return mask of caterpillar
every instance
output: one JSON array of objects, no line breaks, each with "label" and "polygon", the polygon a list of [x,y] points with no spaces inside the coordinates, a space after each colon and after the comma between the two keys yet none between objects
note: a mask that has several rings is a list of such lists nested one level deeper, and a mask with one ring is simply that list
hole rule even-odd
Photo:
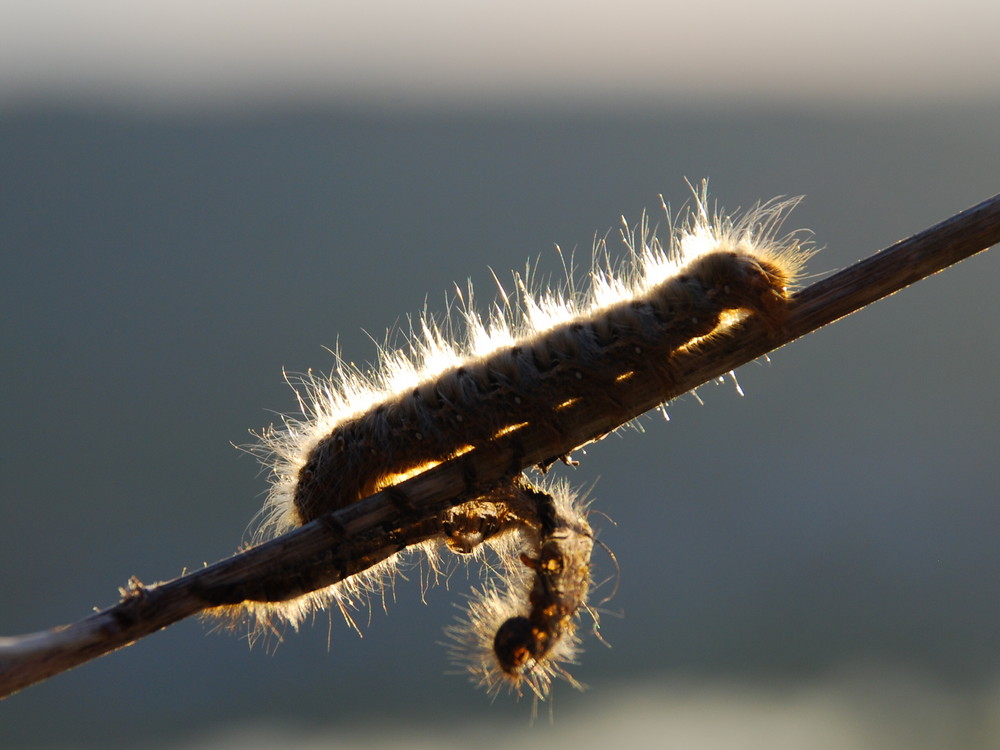
[{"label": "caterpillar", "polygon": [[494,695],[505,688],[519,696],[526,690],[541,700],[547,696],[554,677],[559,676],[576,685],[563,665],[574,662],[579,645],[576,622],[581,611],[587,611],[586,602],[591,583],[591,556],[595,538],[585,515],[586,506],[563,481],[546,490],[522,484],[520,490],[537,504],[538,534],[519,556],[520,566],[508,567],[500,585],[491,582],[471,600],[466,616],[445,631],[452,641],[452,659],[463,665],[474,681]]},{"label": "caterpillar", "polygon": [[338,357],[332,376],[306,374],[297,393],[303,418],[285,417],[282,427],[265,429],[256,449],[271,470],[272,487],[262,516],[261,539],[303,524],[512,431],[559,432],[559,409],[584,399],[614,410],[606,395],[619,377],[636,370],[661,372],[668,381],[670,353],[715,332],[744,313],[756,313],[774,329],[780,327],[785,301],[809,253],[795,233],[777,236],[785,216],[796,201],[769,201],[736,218],[708,212],[704,184],[684,222],[673,225],[666,248],[650,229],[645,215],[638,231],[622,232],[629,258],[617,268],[596,261],[587,291],[533,292],[515,275],[520,297],[513,300],[504,293],[486,321],[469,305],[460,311],[466,333],[456,339],[446,334],[457,327],[450,318],[442,323],[425,314],[410,335],[407,350],[381,350],[377,367],[367,374]]},{"label": "caterpillar", "polygon": [[[567,417],[583,408],[614,430],[642,413],[622,385],[641,372],[670,390],[672,355],[691,348],[745,316],[754,315],[770,330],[780,330],[789,296],[812,250],[797,232],[781,234],[783,222],[798,200],[771,200],[734,217],[709,209],[704,182],[687,211],[674,218],[664,204],[669,231],[662,242],[644,214],[636,228],[622,220],[626,259],[613,264],[602,239],[597,244],[587,287],[577,290],[570,271],[564,289],[534,290],[516,273],[514,296],[503,291],[488,317],[474,310],[471,290],[444,319],[424,314],[412,326],[402,348],[381,347],[375,368],[364,372],[337,355],[331,375],[307,374],[291,382],[302,414],[265,429],[252,449],[270,470],[271,487],[255,538],[262,541],[319,518],[439,464],[497,441],[565,441]],[[469,628],[493,655],[480,682],[543,694],[575,649],[574,617],[585,604],[593,539],[581,511],[562,489],[545,502],[518,477],[497,486],[472,490],[464,503],[431,519],[385,531],[396,548],[422,551],[435,572],[443,549],[472,560],[488,547],[500,555],[501,584],[489,583],[469,616]],[[392,553],[335,585],[316,589],[291,573],[239,607],[219,608],[229,618],[248,611],[262,627],[283,621],[296,628],[310,613],[336,605],[353,625],[349,611],[365,597],[382,594],[401,557]],[[386,548],[385,539],[352,540],[361,551]],[[604,436],[590,433],[578,445]],[[560,449],[551,460],[569,457]]]}]

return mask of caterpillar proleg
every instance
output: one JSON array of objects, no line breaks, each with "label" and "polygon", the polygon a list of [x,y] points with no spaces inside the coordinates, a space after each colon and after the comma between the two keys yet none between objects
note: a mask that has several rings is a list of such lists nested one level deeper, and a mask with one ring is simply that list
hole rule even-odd
[{"label": "caterpillar proleg", "polygon": [[[504,293],[485,318],[460,296],[457,313],[443,319],[421,315],[400,351],[382,347],[375,368],[368,373],[338,357],[332,375],[306,374],[296,386],[301,413],[265,430],[254,448],[271,471],[271,489],[256,538],[263,540],[320,518],[438,465],[501,442],[517,447],[542,443],[551,458],[538,464],[542,470],[572,450],[634,419],[650,407],[636,402],[627,384],[655,382],[663,394],[672,392],[671,358],[751,314],[770,331],[780,331],[791,290],[811,252],[797,233],[781,234],[782,223],[796,201],[771,200],[733,218],[709,209],[704,184],[688,210],[674,218],[667,212],[669,232],[661,242],[644,214],[638,226],[621,230],[627,254],[621,263],[610,262],[604,241],[598,243],[588,286],[578,292],[571,277],[563,290],[532,289],[515,274],[516,295]],[[469,560],[488,547],[499,553],[500,582],[488,582],[464,625],[450,632],[472,657],[464,660],[477,680],[495,692],[503,686],[544,697],[555,675],[568,677],[559,664],[571,662],[577,646],[575,616],[586,607],[593,537],[581,504],[563,485],[537,490],[519,476],[523,462],[503,482],[485,488],[467,482],[465,502],[432,518],[402,520],[371,538],[346,540],[353,557],[368,565],[348,568],[335,555],[319,564],[345,573],[342,582],[324,587],[293,571],[245,594],[242,608],[266,626],[281,619],[296,627],[309,613],[335,605],[350,619],[349,607],[386,584],[403,549],[423,550],[435,571],[442,549]],[[578,424],[603,426],[576,439]]]}]

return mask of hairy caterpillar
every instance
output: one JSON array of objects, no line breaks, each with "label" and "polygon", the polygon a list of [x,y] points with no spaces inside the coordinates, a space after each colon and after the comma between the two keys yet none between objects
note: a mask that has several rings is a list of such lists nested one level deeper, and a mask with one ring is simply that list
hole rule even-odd
[{"label": "hairy caterpillar", "polygon": [[[504,683],[520,696],[524,685],[538,698],[545,698],[554,675],[573,681],[561,664],[571,661],[577,647],[575,619],[585,606],[591,580],[590,559],[594,543],[593,533],[584,513],[585,507],[563,481],[546,490],[535,487],[521,476],[496,486],[478,498],[398,529],[352,538],[325,557],[321,566],[310,564],[308,573],[300,570],[269,571],[240,592],[241,608],[259,615],[266,622],[269,603],[289,600],[305,608],[314,605],[309,576],[328,567],[365,573],[360,579],[366,582],[367,571],[390,562],[379,557],[387,547],[395,550],[439,542],[461,556],[476,555],[485,545],[497,552],[497,567],[489,566],[505,582],[502,595],[493,583],[481,603],[472,605],[466,625],[450,629],[458,645],[452,652],[461,655],[475,678],[495,693]],[[341,595],[335,599],[348,621],[354,624]],[[356,586],[354,578],[344,580]]]},{"label": "hairy caterpillar", "polygon": [[554,677],[559,676],[575,684],[562,665],[574,661],[579,642],[576,632],[576,619],[586,603],[591,582],[590,561],[594,543],[593,533],[585,515],[585,506],[562,481],[547,491],[524,485],[521,490],[536,503],[539,528],[529,547],[520,553],[520,565],[507,567],[501,586],[491,583],[470,602],[467,617],[446,630],[452,641],[452,655],[480,685],[494,695],[505,687],[520,696],[525,689],[539,698],[545,698]]},{"label": "hairy caterpillar", "polygon": [[[570,277],[566,290],[533,291],[515,274],[518,295],[502,297],[486,319],[460,298],[459,319],[422,316],[401,351],[382,348],[375,371],[366,373],[338,358],[331,376],[305,375],[298,396],[303,418],[285,417],[281,426],[264,430],[256,450],[270,468],[272,485],[257,536],[262,540],[321,517],[434,466],[502,439],[516,444],[564,439],[567,416],[586,410],[614,429],[641,413],[622,386],[639,372],[667,386],[672,382],[670,358],[746,315],[755,315],[772,330],[780,329],[788,296],[810,251],[795,233],[780,235],[781,225],[795,200],[763,202],[735,219],[709,210],[704,185],[686,214],[671,222],[665,245],[655,236],[645,215],[638,228],[621,232],[629,254],[622,264],[612,265],[601,240],[586,290],[577,292]],[[442,548],[473,558],[486,546],[499,552],[504,586],[488,585],[481,602],[473,604],[467,631],[481,637],[491,627],[491,665],[481,682],[544,694],[561,661],[571,660],[575,642],[573,617],[585,605],[593,540],[579,507],[561,490],[546,505],[516,477],[498,486],[472,489],[466,502],[434,518],[383,530],[381,538],[350,540],[357,558],[369,555],[372,565],[331,586],[319,587],[291,571],[223,613],[233,616],[246,610],[266,627],[276,618],[296,626],[309,614],[336,604],[353,625],[348,609],[384,586],[404,548],[423,550],[435,571]],[[602,437],[603,429],[580,439],[579,444]],[[564,447],[550,454],[554,460],[567,453]],[[461,322],[465,334],[451,335]]]},{"label": "hairy caterpillar", "polygon": [[487,321],[469,306],[460,312],[465,324],[465,340],[454,340],[445,334],[455,326],[424,316],[408,340],[409,352],[382,350],[376,371],[365,374],[339,359],[332,377],[306,375],[298,398],[305,419],[285,418],[283,427],[264,431],[259,449],[272,471],[272,486],[261,530],[263,537],[308,522],[504,434],[534,430],[559,432],[559,409],[580,400],[605,401],[609,385],[628,372],[653,369],[669,380],[669,354],[713,332],[742,313],[756,313],[775,329],[780,326],[784,303],[808,253],[794,234],[777,236],[785,215],[796,201],[770,201],[735,219],[708,212],[704,187],[686,221],[673,228],[665,248],[644,220],[638,233],[622,233],[629,251],[628,263],[619,268],[596,264],[586,293],[530,292],[518,277],[520,300],[504,295]]}]

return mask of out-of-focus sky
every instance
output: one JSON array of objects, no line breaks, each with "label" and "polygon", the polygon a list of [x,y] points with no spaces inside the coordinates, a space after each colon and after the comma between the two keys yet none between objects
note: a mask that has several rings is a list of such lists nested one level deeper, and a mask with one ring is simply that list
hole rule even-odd
[{"label": "out-of-focus sky", "polygon": [[1000,26],[1000,4],[975,0],[843,0],[821,4],[782,0],[665,3],[658,0],[622,0],[616,3],[437,0],[418,2],[264,2],[260,0],[174,0],[166,4],[123,0],[8,0],[0,6],[0,104],[41,95],[190,103],[337,98],[379,103],[408,103],[505,98],[551,100],[634,95],[650,97],[672,96],[881,101],[991,96],[1000,92],[996,31]]},{"label": "out-of-focus sky", "polygon": [[[620,215],[634,223],[645,206],[663,223],[658,193],[677,208],[689,195],[683,179],[711,178],[711,195],[730,211],[776,195],[806,195],[786,226],[813,230],[822,250],[808,264],[809,282],[986,198],[1000,190],[999,3],[983,1],[700,2],[337,2],[0,0],[0,477],[0,635],[14,635],[70,622],[112,602],[130,574],[150,583],[233,553],[261,504],[266,482],[252,458],[232,447],[297,405],[281,374],[330,369],[332,345],[358,364],[373,359],[376,340],[423,306],[440,313],[452,288],[472,277],[486,306],[496,283],[530,258],[540,280],[563,278],[557,242],[584,267],[594,237],[607,235],[615,258]],[[417,569],[382,603],[357,613],[363,640],[333,617],[256,648],[192,619],[0,703],[0,749],[330,747],[639,747],[995,750],[1000,736],[1000,506],[997,296],[1000,250],[993,249],[739,370],[744,399],[729,382],[669,404],[670,423],[656,417],[580,452],[581,466],[552,468],[576,487],[592,488],[595,527],[618,561],[595,555],[596,593],[607,648],[589,633],[575,675],[589,690],[556,687],[554,727],[527,727],[530,704],[486,697],[455,674],[439,641],[472,583],[458,570],[447,585],[421,591]]]}]

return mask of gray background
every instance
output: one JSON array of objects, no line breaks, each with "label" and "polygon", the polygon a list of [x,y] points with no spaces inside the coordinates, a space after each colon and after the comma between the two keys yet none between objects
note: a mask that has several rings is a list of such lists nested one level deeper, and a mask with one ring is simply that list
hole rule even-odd
[{"label": "gray background", "polygon": [[[668,110],[624,117],[577,112],[392,117],[330,111],[204,119],[38,110],[2,118],[3,447],[2,631],[11,634],[49,627],[111,603],[129,575],[156,581],[233,552],[266,487],[253,459],[230,446],[295,406],[280,369],[329,368],[335,341],[356,362],[375,356],[361,328],[378,335],[424,305],[441,310],[453,281],[492,288],[487,268],[518,270],[529,257],[558,275],[554,241],[586,258],[593,238],[667,194],[677,204],[687,197],[681,177],[711,175],[715,197],[731,208],[780,193],[808,196],[789,224],[810,228],[825,249],[809,264],[815,274],[837,269],[989,195],[997,188],[996,109],[924,110],[815,114],[786,110]],[[664,688],[676,680],[793,684],[860,668],[884,676],[902,671],[963,694],[995,686],[1000,646],[998,518],[997,256],[988,252],[739,371],[744,399],[729,385],[702,388],[703,407],[689,397],[641,421],[645,434],[627,431],[588,449],[580,469],[559,471],[593,490],[597,506],[617,523],[597,522],[621,567],[620,588],[602,622],[610,651],[591,638],[576,675],[593,687],[581,696],[559,687],[556,718],[597,710],[637,683]],[[4,747],[171,744],[219,726],[380,723],[430,725],[483,718],[525,724],[529,707],[502,698],[492,705],[448,669],[440,634],[466,584],[460,575],[421,604],[416,573],[384,614],[377,607],[361,640],[334,617],[287,638],[273,655],[191,620],[0,704]],[[598,555],[602,575],[614,570]]]},{"label": "gray background", "polygon": [[[267,488],[255,460],[232,446],[296,406],[281,371],[328,370],[334,345],[359,364],[375,358],[374,339],[424,307],[443,311],[449,290],[471,278],[485,306],[495,285],[530,260],[559,279],[557,244],[586,260],[593,240],[666,197],[676,206],[689,196],[683,180],[710,177],[712,195],[731,210],[778,194],[807,196],[788,224],[811,229],[823,250],[808,267],[820,276],[1000,191],[997,7],[971,0],[939,5],[908,0],[679,4],[624,0],[609,11],[581,2],[259,3],[9,2],[0,7],[0,368],[4,429],[0,433],[0,633],[11,636],[69,622],[114,602],[129,576],[160,581],[234,552]],[[364,639],[325,617],[265,649],[193,619],[0,703],[0,749],[53,748],[483,747],[885,748],[1000,747],[1000,494],[997,303],[1000,258],[994,249],[739,370],[742,399],[728,382],[670,404],[670,423],[655,415],[587,450],[579,468],[558,473],[593,491],[601,537],[618,557],[621,585],[601,617],[608,649],[591,636],[575,675],[591,687],[582,694],[558,684],[551,716],[530,724],[531,702],[488,698],[450,671],[441,635],[469,584],[461,573],[421,598],[418,570],[399,583],[387,613],[362,614]],[[615,575],[607,555],[597,553],[598,577]]]}]

